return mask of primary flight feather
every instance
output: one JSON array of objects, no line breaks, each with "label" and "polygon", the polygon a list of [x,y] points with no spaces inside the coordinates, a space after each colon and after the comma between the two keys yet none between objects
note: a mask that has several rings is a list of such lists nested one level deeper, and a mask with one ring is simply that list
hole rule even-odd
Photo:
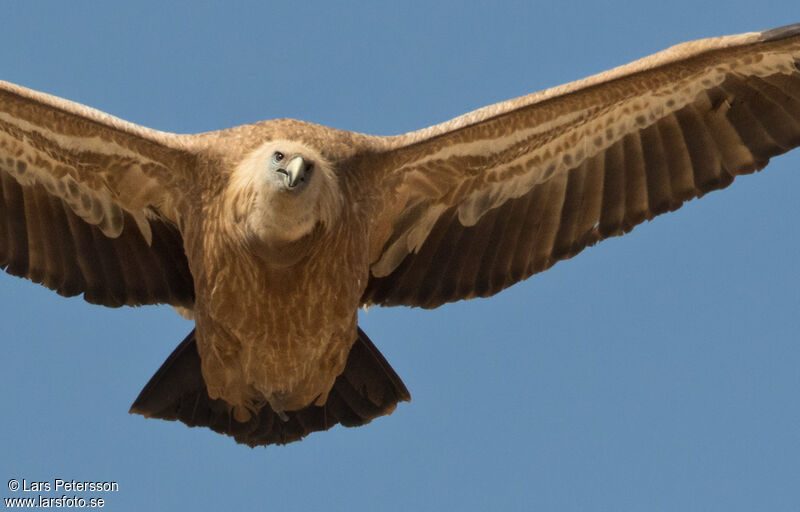
[{"label": "primary flight feather", "polygon": [[493,294],[605,238],[626,233],[642,222],[764,167],[770,158],[800,145],[800,24],[767,31],[690,42],[578,82],[490,106],[426,129],[393,137],[368,136],[293,120],[274,120],[198,135],[174,135],[140,127],[81,105],[0,81],[0,264],[7,272],[39,282],[65,296],[81,294],[89,302],[110,306],[168,303],[195,319],[196,327],[155,374],[130,409],[135,413],[209,427],[250,445],[286,443],[337,424],[360,425],[389,412],[409,396],[404,384],[357,324],[357,308],[373,304],[435,307],[447,302]]}]

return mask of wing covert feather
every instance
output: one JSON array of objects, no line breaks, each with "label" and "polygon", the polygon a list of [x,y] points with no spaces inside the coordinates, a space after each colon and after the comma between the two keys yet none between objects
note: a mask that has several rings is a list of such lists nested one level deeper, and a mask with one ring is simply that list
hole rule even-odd
[{"label": "wing covert feather", "polygon": [[709,39],[684,44],[587,79],[485,108],[430,128],[391,138],[379,174],[382,190],[371,243],[371,276],[362,301],[369,304],[435,307],[449,301],[491,295],[605,238],[629,232],[639,223],[680,207],[686,201],[730,184],[736,176],[764,168],[770,158],[800,145],[800,28],[799,24],[763,32]]},{"label": "wing covert feather", "polygon": [[181,188],[189,180],[194,155],[189,148],[190,138],[140,127],[82,105],[0,81],[0,267],[14,275],[31,279],[68,297],[82,293],[87,301],[110,306],[149,304],[163,302],[190,307],[194,299],[193,283],[183,249],[183,241],[177,226],[181,221]]}]

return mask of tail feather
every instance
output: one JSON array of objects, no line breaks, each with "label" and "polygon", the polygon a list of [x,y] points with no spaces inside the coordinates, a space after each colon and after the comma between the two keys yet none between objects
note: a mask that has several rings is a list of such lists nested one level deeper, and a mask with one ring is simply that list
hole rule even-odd
[{"label": "tail feather", "polygon": [[240,423],[234,419],[227,403],[222,400],[209,398],[201,373],[201,364],[196,344],[194,329],[178,346],[149,381],[131,407],[130,411],[147,417],[181,421],[191,427],[203,426],[235,438],[237,442],[252,446],[288,443],[299,440],[314,431],[327,430],[338,423],[348,427],[364,425],[377,417],[391,413],[399,401],[410,401],[410,395],[402,381],[364,332],[359,328],[357,338],[351,350],[343,373],[337,378],[325,404],[321,406],[310,405],[301,410],[285,412],[289,420],[281,420],[268,404],[246,422]]}]

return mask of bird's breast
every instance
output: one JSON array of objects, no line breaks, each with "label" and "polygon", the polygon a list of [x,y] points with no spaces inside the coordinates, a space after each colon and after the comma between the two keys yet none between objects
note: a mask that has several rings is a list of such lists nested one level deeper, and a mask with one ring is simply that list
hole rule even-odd
[{"label": "bird's breast", "polygon": [[285,268],[269,266],[259,259],[232,254],[215,262],[207,271],[205,282],[198,286],[196,307],[197,337],[204,378],[211,398],[221,398],[233,405],[255,410],[266,400],[277,410],[293,410],[302,408],[315,401],[324,402],[337,376],[342,372],[357,331],[357,310],[364,280],[360,275],[368,271],[366,263],[360,264],[355,252],[331,247],[326,255],[319,251],[308,261]]}]

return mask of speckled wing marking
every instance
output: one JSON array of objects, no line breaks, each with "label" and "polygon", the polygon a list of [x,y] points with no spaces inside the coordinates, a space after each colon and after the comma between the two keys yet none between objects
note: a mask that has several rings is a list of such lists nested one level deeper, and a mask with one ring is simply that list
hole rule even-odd
[{"label": "speckled wing marking", "polygon": [[371,240],[371,278],[363,298],[364,304],[436,306],[449,301],[491,295],[603,239],[628,232],[639,223],[680,207],[685,201],[730,184],[735,176],[763,168],[770,158],[800,145],[800,28],[799,24],[763,32],[708,39],[682,44],[629,64],[571,84],[490,106],[433,127],[392,138],[378,173],[382,192]]},{"label": "speckled wing marking", "polygon": [[81,105],[0,81],[0,266],[11,274],[32,279],[67,296],[83,293],[88,301],[113,306],[165,302],[187,306],[193,303],[193,286],[178,230],[180,198],[174,193],[187,175],[192,155],[184,147],[184,137],[142,128]]}]

